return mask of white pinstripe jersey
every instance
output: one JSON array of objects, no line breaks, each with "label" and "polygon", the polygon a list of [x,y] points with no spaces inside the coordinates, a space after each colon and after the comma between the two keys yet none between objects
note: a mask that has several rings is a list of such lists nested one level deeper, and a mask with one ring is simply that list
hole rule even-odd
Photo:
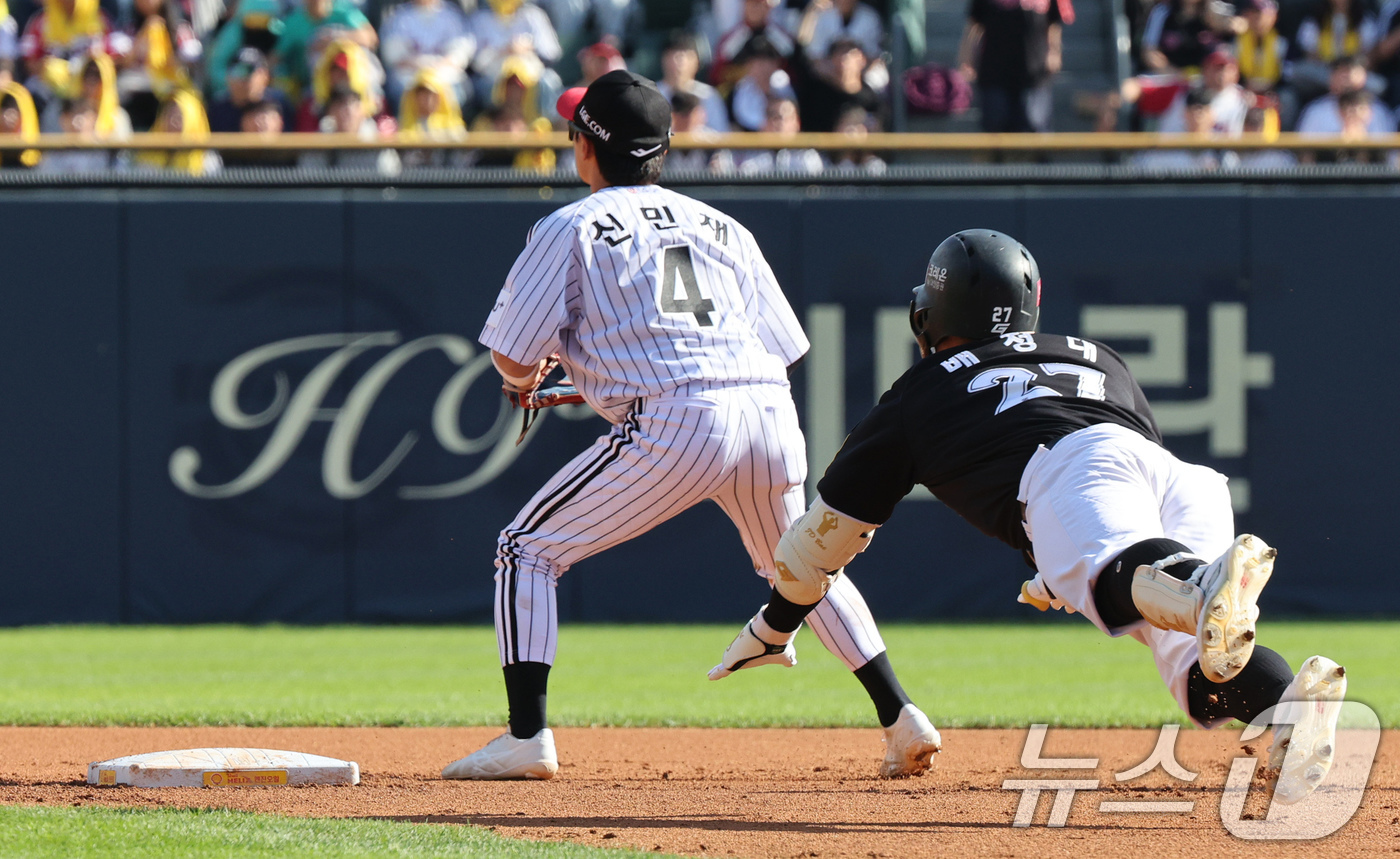
[{"label": "white pinstripe jersey", "polygon": [[622,408],[640,397],[656,396],[696,383],[719,386],[757,382],[787,384],[786,368],[804,355],[810,344],[751,234],[735,221],[703,203],[658,186],[607,187],[536,222],[479,336],[480,343],[524,365],[556,353],[585,400],[601,413],[618,419]]}]

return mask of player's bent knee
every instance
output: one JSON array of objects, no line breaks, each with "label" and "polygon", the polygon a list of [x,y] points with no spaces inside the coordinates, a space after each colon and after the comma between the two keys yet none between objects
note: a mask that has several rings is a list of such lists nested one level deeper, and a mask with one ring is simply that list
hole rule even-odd
[{"label": "player's bent knee", "polygon": [[1284,691],[1293,680],[1293,672],[1288,663],[1280,654],[1263,646],[1256,646],[1244,669],[1232,679],[1222,684],[1208,680],[1198,664],[1191,667],[1188,677],[1187,692],[1188,712],[1195,720],[1208,725],[1227,719],[1237,719],[1244,722],[1250,722],[1266,710],[1279,702]]},{"label": "player's bent knee", "polygon": [[[1162,599],[1162,595],[1151,592],[1151,583],[1136,575],[1139,568],[1150,567],[1178,555],[1189,555],[1189,548],[1178,542],[1163,538],[1152,538],[1138,542],[1125,549],[1104,567],[1094,584],[1094,596],[1095,606],[1101,619],[1109,629],[1121,628],[1146,617],[1151,622],[1160,613],[1153,605]],[[1194,564],[1184,564],[1179,567],[1173,564],[1166,567],[1166,571],[1173,579],[1186,578]]]},{"label": "player's bent knee", "polygon": [[775,555],[776,574],[773,581],[774,589],[787,600],[800,605],[811,605],[821,600],[846,564],[867,547],[877,526],[857,520],[831,508],[818,496],[807,512],[794,523],[780,540]]}]

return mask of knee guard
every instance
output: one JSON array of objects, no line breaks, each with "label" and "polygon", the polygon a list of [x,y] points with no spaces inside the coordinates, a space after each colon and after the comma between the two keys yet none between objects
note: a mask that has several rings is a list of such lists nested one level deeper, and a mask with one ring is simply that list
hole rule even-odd
[{"label": "knee guard", "polygon": [[1207,679],[1199,664],[1192,666],[1188,677],[1187,691],[1189,715],[1205,725],[1224,718],[1233,718],[1248,723],[1261,713],[1279,702],[1284,691],[1293,680],[1294,675],[1286,660],[1276,652],[1266,647],[1256,645],[1245,667],[1232,679],[1223,683],[1216,683]]},{"label": "knee guard", "polygon": [[829,507],[821,498],[817,497],[807,512],[795,522],[781,538],[775,552],[776,573],[772,587],[784,598],[799,605],[813,605],[821,600],[844,566],[867,547],[877,526],[854,519]]}]

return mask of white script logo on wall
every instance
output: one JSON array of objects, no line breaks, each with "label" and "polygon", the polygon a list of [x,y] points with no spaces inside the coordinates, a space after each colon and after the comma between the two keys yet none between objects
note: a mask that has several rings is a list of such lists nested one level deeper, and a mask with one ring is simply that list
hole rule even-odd
[{"label": "white script logo on wall", "polygon": [[[395,490],[402,499],[433,500],[463,496],[487,484],[501,474],[528,445],[529,438],[516,447],[510,406],[499,394],[499,380],[488,354],[458,335],[436,334],[404,342],[397,331],[362,333],[333,333],[292,338],[257,347],[233,359],[219,371],[210,390],[210,405],[217,422],[232,430],[246,431],[274,426],[261,451],[238,477],[224,484],[205,484],[196,479],[202,463],[201,453],[190,445],[177,448],[169,459],[169,475],[175,486],[191,496],[208,499],[233,498],[263,485],[286,464],[314,421],[330,421],[331,427],[322,456],[322,480],[329,495],[346,500],[361,498],[387,481],[419,442],[418,432],[406,431],[392,452],[366,477],[356,480],[351,471],[352,457],[362,429],[378,397],[406,364],[419,355],[437,350],[459,367],[441,390],[432,406],[431,423],[434,437],[444,450],[459,455],[486,454],[471,473],[450,482],[425,486],[400,486]],[[239,405],[240,389],[251,374],[296,354],[332,349],[294,388],[284,370],[274,369],[275,393],[271,404],[259,412],[248,414]],[[367,351],[390,348],[354,383],[340,408],[323,406],[323,401],[349,365]],[[460,419],[464,402],[474,385],[479,387],[474,399],[494,404],[495,419],[486,433],[472,438],[463,433]],[[594,415],[585,405],[549,410],[576,420]]]}]

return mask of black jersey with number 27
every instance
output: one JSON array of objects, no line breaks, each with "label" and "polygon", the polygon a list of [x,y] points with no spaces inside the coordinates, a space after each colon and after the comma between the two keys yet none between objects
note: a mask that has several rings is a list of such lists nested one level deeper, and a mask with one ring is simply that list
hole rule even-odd
[{"label": "black jersey with number 27", "polygon": [[1162,440],[1146,398],[1119,355],[1105,345],[1081,338],[1024,332],[1003,335],[941,351],[919,361],[886,392],[875,407],[852,431],[817,487],[824,501],[834,509],[873,524],[883,524],[915,483],[924,485],[943,502],[985,533],[1022,550],[1031,548],[1022,527],[1017,495],[1022,472],[1036,449],[1077,430],[1104,422],[1129,428],[1160,444]]}]

